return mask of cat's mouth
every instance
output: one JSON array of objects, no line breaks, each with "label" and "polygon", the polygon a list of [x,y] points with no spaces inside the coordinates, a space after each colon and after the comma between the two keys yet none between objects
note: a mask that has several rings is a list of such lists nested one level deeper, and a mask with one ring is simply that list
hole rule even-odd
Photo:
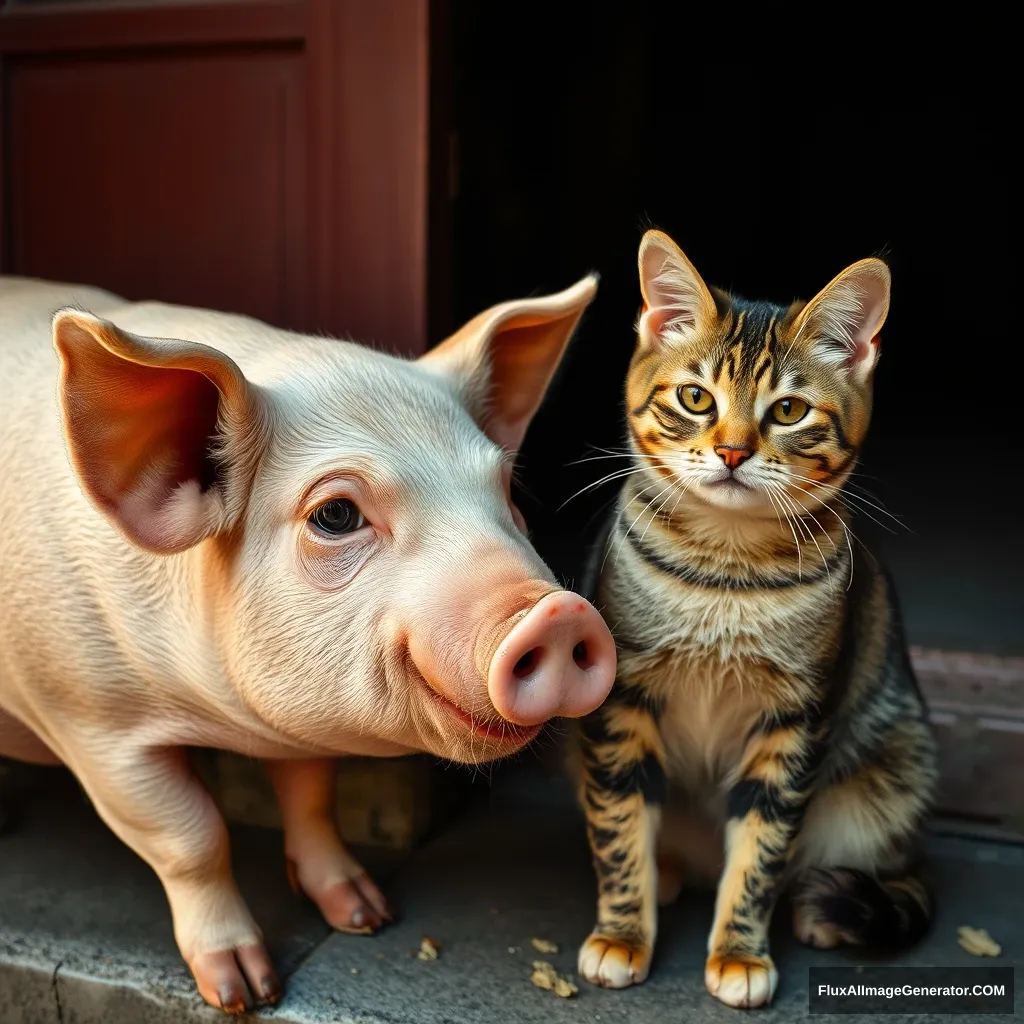
[{"label": "cat's mouth", "polygon": [[717,490],[733,490],[750,491],[754,489],[731,475],[705,483],[704,486]]},{"label": "cat's mouth", "polygon": [[747,509],[758,507],[763,503],[760,488],[737,479],[733,474],[701,482],[696,490],[700,499],[712,505],[724,508]]}]

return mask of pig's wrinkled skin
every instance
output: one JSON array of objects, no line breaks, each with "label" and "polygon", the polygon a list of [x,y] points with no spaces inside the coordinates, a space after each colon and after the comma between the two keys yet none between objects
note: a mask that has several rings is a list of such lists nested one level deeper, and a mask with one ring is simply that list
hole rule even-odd
[{"label": "pig's wrinkled skin", "polygon": [[529,543],[509,494],[511,459],[596,285],[592,276],[557,295],[503,304],[482,314],[427,356],[411,362],[343,342],[291,334],[243,317],[149,303],[133,304],[93,288],[0,277],[0,756],[70,766],[107,824],[156,871],[168,895],[178,945],[208,1003],[233,1011],[278,998],[280,987],[259,932],[231,876],[226,825],[190,769],[185,747],[210,746],[264,758],[282,807],[287,855],[297,882],[335,928],[370,933],[389,918],[386,900],[340,842],[331,816],[333,757],[346,754],[391,756],[422,750],[461,762],[481,762],[515,752],[551,717],[584,715],[604,701],[616,670],[613,639],[595,610],[582,598],[561,590]]}]

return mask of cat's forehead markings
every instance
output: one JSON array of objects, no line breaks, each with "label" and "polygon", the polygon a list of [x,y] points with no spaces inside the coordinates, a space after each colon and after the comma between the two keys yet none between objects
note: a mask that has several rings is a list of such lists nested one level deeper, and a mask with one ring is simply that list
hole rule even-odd
[{"label": "cat's forehead markings", "polygon": [[771,384],[771,391],[783,391],[798,390],[807,386],[807,378],[791,365],[780,367],[778,374],[773,376]]},{"label": "cat's forehead markings", "polygon": [[768,371],[779,346],[779,322],[785,310],[768,302],[750,302],[734,297],[728,326],[716,347],[714,364],[710,371],[716,384],[724,377],[726,383],[752,380],[756,385]]},{"label": "cat's forehead markings", "polygon": [[755,370],[753,376],[753,381],[755,385],[760,385],[762,379],[773,364],[773,360],[770,348],[764,352],[761,362]]},{"label": "cat's forehead markings", "polygon": [[716,363],[716,357],[712,355],[706,355],[696,368],[697,372],[696,375],[702,378],[710,380],[714,380],[714,374]]}]

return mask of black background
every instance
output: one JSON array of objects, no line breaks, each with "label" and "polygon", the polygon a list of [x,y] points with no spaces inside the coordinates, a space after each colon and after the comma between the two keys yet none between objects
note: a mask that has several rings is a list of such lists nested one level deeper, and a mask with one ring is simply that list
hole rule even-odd
[{"label": "black background", "polygon": [[[872,546],[893,549],[917,639],[943,646],[1020,647],[1009,620],[1020,610],[1019,580],[1024,561],[1018,514],[1006,499],[1014,483],[1020,364],[1010,246],[1009,76],[995,59],[987,70],[940,63],[888,76],[841,67],[799,71],[786,55],[730,63],[697,60],[680,39],[661,40],[639,6],[612,5],[590,20],[539,24],[505,6],[456,4],[454,65],[460,174],[455,233],[455,314],[460,322],[494,301],[563,289],[592,269],[602,273],[601,286],[521,453],[519,498],[541,552],[562,576],[574,576],[590,525],[615,494],[615,484],[580,497],[556,511],[574,492],[615,465],[609,461],[566,464],[624,442],[621,397],[639,299],[635,254],[644,229],[656,225],[675,238],[707,281],[745,296],[783,302],[810,297],[848,264],[878,254],[891,265],[895,287],[876,380],[875,411],[859,479],[876,501],[902,516],[894,539],[869,520],[858,531]],[[995,604],[975,611],[982,620],[961,630],[953,610],[933,607],[935,579],[953,586],[966,573]]]}]

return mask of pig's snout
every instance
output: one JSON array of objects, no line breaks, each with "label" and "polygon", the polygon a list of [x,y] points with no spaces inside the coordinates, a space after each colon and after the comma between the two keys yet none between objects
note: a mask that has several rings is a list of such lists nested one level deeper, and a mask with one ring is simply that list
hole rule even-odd
[{"label": "pig's snout", "polygon": [[582,597],[567,591],[559,591],[542,598],[510,631],[493,654],[488,673],[488,692],[494,708],[504,719],[522,726],[538,725],[554,717],[582,717],[602,705],[613,684],[617,663],[614,641],[603,619],[594,607]]}]

